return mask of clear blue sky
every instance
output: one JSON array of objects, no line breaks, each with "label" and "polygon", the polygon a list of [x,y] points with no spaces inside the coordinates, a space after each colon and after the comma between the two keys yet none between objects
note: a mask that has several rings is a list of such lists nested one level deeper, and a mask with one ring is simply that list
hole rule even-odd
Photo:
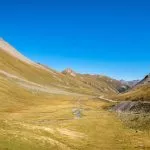
[{"label": "clear blue sky", "polygon": [[0,36],[2,37],[14,46],[25,55],[36,62],[40,62],[60,71],[67,67],[73,68],[75,71],[83,73],[104,74],[119,79],[124,79],[129,80],[141,78],[146,74],[150,72],[150,0],[72,0],[10,0],[0,1]]}]

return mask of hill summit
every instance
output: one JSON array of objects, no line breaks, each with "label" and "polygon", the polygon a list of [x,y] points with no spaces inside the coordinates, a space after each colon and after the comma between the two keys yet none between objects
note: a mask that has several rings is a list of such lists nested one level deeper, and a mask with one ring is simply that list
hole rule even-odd
[{"label": "hill summit", "polygon": [[70,68],[68,68],[63,71],[62,72],[63,74],[67,74],[73,76],[74,77],[78,74]]},{"label": "hill summit", "polygon": [[136,84],[136,86],[145,85],[150,84],[150,73],[144,77],[141,81]]}]

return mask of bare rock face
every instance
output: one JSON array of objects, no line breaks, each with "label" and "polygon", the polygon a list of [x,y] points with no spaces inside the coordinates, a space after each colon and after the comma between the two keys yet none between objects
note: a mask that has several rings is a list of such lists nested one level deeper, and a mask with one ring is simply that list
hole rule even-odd
[{"label": "bare rock face", "polygon": [[68,68],[63,71],[62,72],[63,74],[67,74],[72,76],[75,77],[77,75],[76,72],[69,68]]}]

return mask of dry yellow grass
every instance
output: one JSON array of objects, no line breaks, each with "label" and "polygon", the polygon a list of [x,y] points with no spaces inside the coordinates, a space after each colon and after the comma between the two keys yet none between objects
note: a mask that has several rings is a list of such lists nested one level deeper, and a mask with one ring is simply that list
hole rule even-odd
[{"label": "dry yellow grass", "polygon": [[[64,150],[68,149],[77,150],[97,150],[101,149],[108,150],[120,150],[124,149],[128,150],[145,148],[146,149],[150,147],[150,142],[149,144],[150,137],[148,133],[143,131],[136,132],[136,130],[127,127],[123,125],[121,121],[119,121],[115,114],[102,109],[102,107],[107,104],[98,100],[92,100],[85,97],[81,97],[80,103],[77,104],[78,97],[73,99],[70,97],[62,97],[57,98],[53,97],[47,99],[47,102],[44,100],[37,104],[32,106],[29,106],[21,110],[17,110],[14,112],[0,112],[0,148],[3,149],[13,150],[28,149],[34,150],[57,149]],[[76,118],[71,110],[78,107],[82,108],[82,114],[81,118]]]},{"label": "dry yellow grass", "polygon": [[150,101],[150,85],[149,84],[145,85],[139,86],[133,89],[126,93],[117,95],[117,96],[112,97],[112,99],[118,100],[120,101],[127,100],[132,101],[130,100],[136,101],[140,100],[141,101]]},{"label": "dry yellow grass", "polygon": [[112,81],[106,77],[101,77],[85,75],[75,78],[62,74],[50,69],[49,71],[45,69],[35,67],[11,56],[0,49],[0,150],[121,150],[148,149],[150,146],[149,139],[150,141],[149,130],[136,132],[136,130],[128,128],[118,119],[116,115],[104,109],[108,104],[99,100],[93,99],[88,95],[107,94],[113,94],[117,92],[115,90],[118,83]]},{"label": "dry yellow grass", "polygon": [[[100,149],[109,150],[128,149],[126,150],[135,149],[146,148],[150,147],[149,141],[150,137],[147,131],[142,131],[136,132],[136,130],[127,127],[117,118],[115,114],[103,109],[108,103],[103,102],[99,100],[94,100],[89,97],[90,96],[66,95],[50,94],[41,92],[32,94],[32,91],[24,89],[13,80],[7,79],[1,76],[1,90],[0,88],[1,95],[0,99],[1,103],[0,108],[1,108],[0,117],[0,149],[15,150],[25,149],[36,150],[41,150],[52,149],[64,150],[68,149],[75,150],[98,150]],[[81,109],[81,118],[77,118],[73,111],[75,109]]]},{"label": "dry yellow grass", "polygon": [[114,80],[110,78],[103,76],[102,76],[80,75],[76,77],[68,76],[41,65],[43,67],[35,67],[35,65],[32,65],[22,61],[5,52],[5,50],[0,49],[0,75],[3,72],[7,73],[13,76],[15,76],[19,78],[25,79],[32,82],[46,86],[51,86],[60,88],[65,90],[70,91],[92,95],[97,95],[102,94],[106,95],[107,94],[115,94],[118,92],[117,89],[120,85],[119,81]]}]

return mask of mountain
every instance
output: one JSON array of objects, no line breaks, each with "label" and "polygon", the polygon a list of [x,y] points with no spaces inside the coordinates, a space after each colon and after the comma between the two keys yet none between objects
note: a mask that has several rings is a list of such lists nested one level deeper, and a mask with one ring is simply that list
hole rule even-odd
[{"label": "mountain", "polygon": [[135,87],[138,86],[150,84],[150,73],[147,75],[140,81],[135,85]]},{"label": "mountain", "polygon": [[[40,63],[35,63],[24,56],[7,42],[2,39],[0,41],[0,149],[3,150],[57,150],[72,150],[79,149],[77,150],[108,149],[127,149],[125,148],[133,149],[138,146],[137,143],[141,143],[141,139],[146,139],[147,143],[143,146],[149,147],[149,140],[147,140],[147,133],[141,132],[135,133],[133,129],[125,128],[121,121],[113,114],[105,109],[103,108],[108,108],[110,104],[99,99],[97,97],[113,96],[118,94],[120,90],[121,90],[128,86],[119,81],[106,76],[99,75],[81,74],[71,69],[68,69],[62,73],[48,67]],[[138,134],[138,140],[134,140],[135,134]],[[143,91],[147,91],[144,88]]]},{"label": "mountain", "polygon": [[74,71],[70,68],[68,68],[63,71],[62,72],[62,73],[67,75],[67,74],[72,76],[75,77],[77,75],[75,71]]},{"label": "mountain", "polygon": [[150,101],[150,74],[149,74],[145,76],[142,80],[137,83],[127,92],[123,94],[120,94],[116,97],[115,95],[114,99],[123,100],[132,100],[136,101],[134,100],[138,101],[136,100]]},{"label": "mountain", "polygon": [[53,94],[72,94],[76,93],[78,94],[99,95],[111,95],[119,93],[119,89],[123,86],[126,85],[118,81],[105,76],[96,75],[82,74],[77,73],[71,69],[67,69],[64,71],[62,73],[48,67],[39,63],[36,63],[32,61],[24,56],[12,46],[9,43],[2,39],[0,39],[0,74],[1,78],[7,79],[10,83],[14,82],[18,86],[26,90],[33,91],[45,92]]},{"label": "mountain", "polygon": [[73,79],[76,79],[86,85],[87,85],[92,88],[96,90],[98,90],[99,94],[107,95],[107,94],[111,95],[127,90],[129,88],[128,85],[124,84],[119,81],[106,76],[100,75],[83,74],[77,73],[71,69],[69,68],[68,70],[68,68],[61,72],[64,74],[69,77],[73,77]]},{"label": "mountain", "polygon": [[123,84],[125,84],[131,87],[133,87],[141,80],[133,80],[131,81],[121,80],[119,81]]}]

